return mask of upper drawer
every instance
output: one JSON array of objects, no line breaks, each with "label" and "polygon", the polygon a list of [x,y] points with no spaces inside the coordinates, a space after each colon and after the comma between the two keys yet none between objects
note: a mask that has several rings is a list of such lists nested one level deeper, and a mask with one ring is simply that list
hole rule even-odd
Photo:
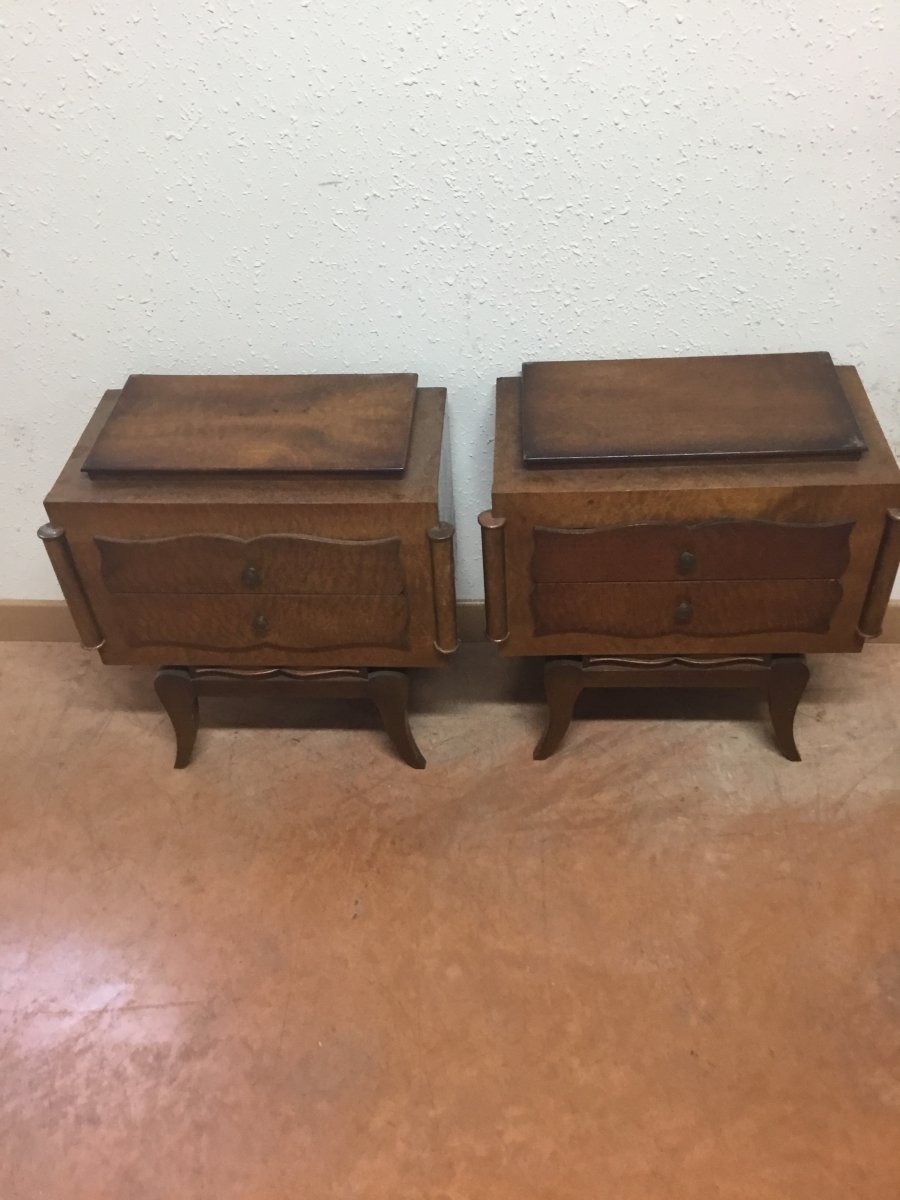
[{"label": "upper drawer", "polygon": [[694,524],[650,523],[583,529],[535,528],[531,577],[537,582],[593,582],[670,581],[682,578],[705,579],[832,579],[841,577],[849,561],[849,540],[854,521],[825,524],[800,524],[752,520],[719,520]]},{"label": "upper drawer", "polygon": [[319,538],[306,535],[274,534],[245,540],[227,535],[190,535],[148,540],[96,538],[104,583],[112,593],[221,593],[260,592],[280,594],[353,594],[398,595],[405,589],[399,538],[357,541]]}]

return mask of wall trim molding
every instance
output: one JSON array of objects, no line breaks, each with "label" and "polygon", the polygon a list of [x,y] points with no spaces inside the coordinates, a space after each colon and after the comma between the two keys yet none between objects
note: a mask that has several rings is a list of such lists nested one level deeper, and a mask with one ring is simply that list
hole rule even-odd
[{"label": "wall trim molding", "polygon": [[[13,641],[77,642],[79,639],[65,603],[61,600],[18,600],[0,599],[0,642]],[[460,601],[457,606],[458,629],[461,640],[471,642],[485,640],[485,615],[483,601]],[[890,601],[885,617],[882,636],[878,640],[884,643],[900,644],[900,598]]]},{"label": "wall trim molding", "polygon": [[0,604],[0,641],[78,642],[79,638],[65,602],[61,600],[19,600],[1,599]]}]

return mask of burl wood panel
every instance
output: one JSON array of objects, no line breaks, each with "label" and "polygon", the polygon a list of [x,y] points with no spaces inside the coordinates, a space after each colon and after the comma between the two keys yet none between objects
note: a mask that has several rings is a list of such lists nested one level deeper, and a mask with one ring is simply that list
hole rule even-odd
[{"label": "burl wood panel", "polygon": [[[675,462],[533,470],[522,464],[520,378],[498,379],[492,510],[484,519],[502,528],[502,559],[485,563],[487,579],[502,580],[508,635],[502,645],[502,654],[551,656],[706,653],[795,653],[857,652],[864,644],[863,630],[877,629],[890,584],[884,582],[893,572],[890,554],[885,552],[885,513],[900,506],[900,471],[854,367],[838,367],[839,380],[869,449],[858,459],[756,459],[728,462]],[[536,527],[557,530],[599,529],[640,524],[697,525],[725,520],[739,523],[770,522],[779,525],[843,526],[854,523],[847,540],[849,560],[837,577],[842,594],[824,633],[785,628],[756,633],[728,632],[699,639],[682,624],[654,637],[618,636],[603,632],[535,633],[532,598]],[[816,571],[834,554],[843,535],[837,529],[827,554],[818,545]],[[864,628],[859,623],[871,612],[878,616]],[[678,575],[674,579],[700,579],[696,574]]]},{"label": "burl wood panel", "polygon": [[417,381],[416,374],[201,376],[131,375],[82,466],[89,475],[144,472],[207,473],[249,472],[354,474],[359,473],[402,473],[407,460]]},{"label": "burl wood panel", "polygon": [[100,555],[102,576],[108,590],[114,593],[153,592],[204,593],[256,591],[272,593],[397,594],[405,590],[400,539],[359,540],[319,538],[307,535],[275,534],[246,539],[225,535],[189,535],[155,539],[119,539],[100,537],[94,539]]},{"label": "burl wood panel", "polygon": [[[445,596],[434,593],[452,577],[453,543],[444,527],[439,545],[428,534],[440,524],[439,489],[446,395],[444,388],[418,389],[407,467],[401,476],[253,475],[114,475],[95,481],[80,469],[119,393],[108,391],[45,502],[50,519],[65,527],[75,573],[92,606],[104,641],[100,654],[105,663],[158,665],[167,661],[192,666],[223,666],[231,661],[223,648],[203,648],[192,640],[182,645],[134,644],[122,629],[124,594],[110,590],[120,563],[106,565],[112,576],[105,575],[98,541],[148,543],[195,536],[211,540],[217,548],[206,591],[179,592],[176,578],[143,595],[227,598],[228,593],[208,590],[224,586],[219,572],[232,573],[239,564],[241,545],[263,540],[270,549],[286,536],[304,539],[298,564],[319,556],[308,591],[327,600],[357,577],[357,566],[365,577],[350,589],[354,594],[394,594],[398,579],[395,553],[399,554],[409,622],[402,640],[395,626],[351,636],[371,637],[371,644],[271,649],[265,645],[237,649],[235,661],[243,667],[445,667],[452,635]],[[268,561],[245,564],[259,568],[260,580],[233,579],[232,593],[251,599],[269,594],[267,588],[294,586],[279,573],[286,568]],[[124,577],[127,585],[153,586],[143,568],[138,576]],[[199,573],[187,560],[181,566],[196,587]],[[334,556],[317,542],[338,542]],[[234,540],[227,551],[218,540],[224,535]]]},{"label": "burl wood panel", "polygon": [[358,596],[312,595],[307,596],[177,595],[128,594],[116,597],[113,606],[122,637],[131,646],[172,646],[231,652],[266,648],[291,651],[367,647],[405,648],[408,644],[409,607],[405,596]]},{"label": "burl wood panel", "polygon": [[702,461],[711,459],[834,456],[859,457],[866,445],[828,353],[793,354],[670,358],[639,360],[526,363],[523,368],[523,461],[531,467],[624,462],[631,464],[677,458]]},{"label": "burl wood panel", "polygon": [[860,632],[867,637],[878,637],[882,630],[882,624],[889,600],[894,581],[900,566],[900,508],[889,510],[886,517],[884,534],[876,560],[871,583],[860,621]]},{"label": "burl wood panel", "polygon": [[769,581],[666,583],[610,583],[604,584],[536,583],[531,597],[535,634],[591,633],[628,638],[650,638],[676,634],[691,638],[718,637],[780,632],[826,633],[842,593],[840,584],[833,580],[783,580]]},{"label": "burl wood panel", "polygon": [[584,582],[674,580],[683,577],[698,579],[829,579],[839,577],[849,564],[849,541],[854,521],[819,525],[725,520],[698,523],[646,523],[591,529],[565,529],[535,528],[531,576],[538,582]]}]

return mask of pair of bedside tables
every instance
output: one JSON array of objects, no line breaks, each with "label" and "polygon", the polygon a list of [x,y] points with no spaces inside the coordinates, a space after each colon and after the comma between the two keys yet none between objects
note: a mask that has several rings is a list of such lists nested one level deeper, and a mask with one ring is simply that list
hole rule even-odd
[{"label": "pair of bedside tables", "polygon": [[[825,353],[613,362],[527,364],[521,377],[498,380],[493,507],[481,516],[488,635],[506,655],[544,657],[549,721],[534,757],[545,758],[559,748],[581,689],[598,686],[754,687],[766,693],[779,750],[796,760],[792,719],[808,677],[805,653],[857,650],[879,631],[900,556],[900,473],[853,367],[835,368]],[[366,696],[375,703],[397,752],[413,767],[426,765],[408,726],[406,669],[444,665],[457,648],[452,499],[445,424],[446,393],[409,375],[229,377],[135,376],[105,396],[45,503],[50,521],[40,531],[82,640],[107,663],[157,665],[156,690],[175,728],[177,768],[191,760],[202,695],[274,691],[286,697]]]}]

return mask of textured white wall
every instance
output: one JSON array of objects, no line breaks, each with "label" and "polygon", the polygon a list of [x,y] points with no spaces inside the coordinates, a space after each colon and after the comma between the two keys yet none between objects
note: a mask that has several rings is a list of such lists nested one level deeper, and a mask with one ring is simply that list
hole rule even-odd
[{"label": "textured white wall", "polygon": [[0,438],[0,595],[37,598],[59,594],[34,531],[42,519],[41,500],[104,388],[121,384],[131,371],[419,370],[423,383],[450,387],[462,597],[481,593],[476,513],[489,502],[493,380],[529,358],[830,349],[837,360],[857,363],[893,444],[900,450],[899,223],[897,177],[900,4],[850,0],[385,0],[355,4],[339,0],[140,0],[6,0],[0,12],[2,122],[0,272],[2,282]]}]

